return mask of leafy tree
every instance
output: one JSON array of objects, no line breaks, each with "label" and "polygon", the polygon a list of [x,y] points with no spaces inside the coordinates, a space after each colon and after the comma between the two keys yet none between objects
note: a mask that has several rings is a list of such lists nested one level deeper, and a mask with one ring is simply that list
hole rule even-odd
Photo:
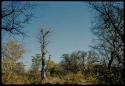
[{"label": "leafy tree", "polygon": [[59,71],[60,71],[59,68],[59,64],[55,63],[55,62],[50,60],[48,66],[48,70],[50,74],[50,76],[54,76],[58,75]]},{"label": "leafy tree", "polygon": [[31,68],[28,72],[29,77],[28,75],[29,79],[33,80],[32,81],[32,83],[38,83],[40,79],[40,69],[41,55],[39,54],[34,55],[36,56],[32,56],[32,63]]},{"label": "leafy tree", "polygon": [[[2,45],[2,77],[3,83],[7,83],[11,81],[13,79],[12,83],[13,81],[14,83],[14,79],[17,75],[17,73],[15,72],[19,67],[18,63],[17,62],[21,57],[22,59],[22,56],[25,52],[25,50],[21,44],[12,40],[9,40],[8,42]],[[20,72],[23,71],[23,65],[22,68],[21,67]]]},{"label": "leafy tree", "polygon": [[20,62],[16,63],[16,64],[14,72],[20,75],[24,75],[25,73],[25,66],[23,62]]},{"label": "leafy tree", "polygon": [[31,66],[32,70],[37,70],[38,72],[40,65],[40,61],[41,55],[39,54],[34,55],[36,56],[32,56],[32,68]]},{"label": "leafy tree", "polygon": [[10,39],[7,43],[3,44],[2,49],[2,55],[3,59],[7,59],[15,62],[20,59],[25,52],[25,50],[21,44]]},{"label": "leafy tree", "polygon": [[78,52],[74,52],[70,54],[63,54],[62,57],[63,59],[60,64],[64,72],[71,72],[75,73],[81,70],[82,71],[84,71],[85,67],[85,60],[86,52],[76,51]]}]

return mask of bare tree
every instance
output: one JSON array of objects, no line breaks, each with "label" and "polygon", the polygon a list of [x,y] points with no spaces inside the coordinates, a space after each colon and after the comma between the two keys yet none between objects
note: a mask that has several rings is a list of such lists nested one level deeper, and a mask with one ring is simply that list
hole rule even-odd
[{"label": "bare tree", "polygon": [[45,69],[46,65],[45,67],[46,63],[46,59],[45,56],[48,51],[47,50],[48,41],[48,37],[51,32],[51,30],[46,28],[41,28],[40,33],[38,38],[41,45],[40,48],[41,46],[41,58],[42,64],[41,73],[41,77],[42,79],[46,79],[46,67]]},{"label": "bare tree", "polygon": [[2,4],[2,31],[4,31],[9,33],[13,35],[23,35],[24,37],[25,33],[22,28],[23,28],[24,25],[30,21],[32,17],[32,13],[31,10],[33,6],[33,5],[30,4],[30,2],[27,2],[23,1],[25,2],[10,1],[3,1]]},{"label": "bare tree", "polygon": [[94,48],[99,50],[99,52],[109,58],[108,66],[109,70],[114,59],[117,59],[119,61],[119,65],[121,63],[123,63],[123,54],[124,38],[124,34],[123,29],[124,31],[124,26],[123,21],[124,23],[123,9],[124,11],[123,5],[120,1],[119,3],[117,2],[90,2],[90,4],[95,11],[96,11],[98,18],[97,22],[95,22],[93,29],[92,27],[92,32],[97,36],[98,40],[98,45],[94,46]]}]

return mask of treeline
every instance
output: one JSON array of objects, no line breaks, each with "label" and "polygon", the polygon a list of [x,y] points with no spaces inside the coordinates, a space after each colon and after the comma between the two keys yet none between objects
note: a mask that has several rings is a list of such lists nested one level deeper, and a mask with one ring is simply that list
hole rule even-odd
[{"label": "treeline", "polygon": [[124,79],[122,75],[123,74],[123,70],[122,66],[119,66],[115,64],[118,62],[114,62],[112,65],[111,69],[109,71],[107,64],[108,66],[108,59],[106,60],[105,58],[101,57],[94,51],[91,51],[93,50],[87,52],[83,51],[75,51],[70,54],[64,54],[59,58],[63,58],[62,59],[60,63],[56,63],[50,59],[46,60],[47,69],[46,72],[46,80],[42,80],[41,77],[40,71],[41,63],[41,56],[40,54],[36,54],[36,55],[32,57],[32,65],[30,69],[26,71],[25,69],[25,65],[21,62],[18,62],[18,61],[22,56],[24,54],[25,50],[21,44],[15,41],[11,40],[8,41],[8,42],[3,45],[2,54],[3,58],[2,59],[2,82],[6,84],[32,84],[49,83],[56,84],[54,83],[73,84],[85,84],[83,83],[92,84],[120,84],[124,82],[123,79]]}]

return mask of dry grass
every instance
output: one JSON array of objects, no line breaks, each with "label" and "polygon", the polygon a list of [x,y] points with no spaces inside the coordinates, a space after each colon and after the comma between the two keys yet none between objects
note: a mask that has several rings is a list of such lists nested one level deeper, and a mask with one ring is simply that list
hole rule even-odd
[{"label": "dry grass", "polygon": [[59,85],[68,84],[78,84],[83,85],[96,83],[96,78],[92,76],[89,76],[86,80],[84,76],[81,72],[79,72],[75,74],[73,73],[69,73],[65,75],[62,75],[63,78],[58,77],[60,76],[56,76],[50,77],[50,76],[46,78],[48,79],[44,80],[41,80],[40,77],[41,76],[39,76],[34,79],[32,79],[34,78],[30,76],[30,77],[27,75],[18,75],[16,74],[8,76],[11,77],[12,78],[7,78],[9,77],[4,75],[3,74],[2,80],[3,84],[48,84],[46,83],[53,84],[61,84]]}]

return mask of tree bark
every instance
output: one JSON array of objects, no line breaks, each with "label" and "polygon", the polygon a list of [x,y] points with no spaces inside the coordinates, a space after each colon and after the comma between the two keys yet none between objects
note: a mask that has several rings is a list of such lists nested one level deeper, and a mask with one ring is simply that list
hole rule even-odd
[{"label": "tree bark", "polygon": [[45,60],[43,56],[42,59],[42,63],[41,74],[41,78],[42,80],[46,78],[45,67]]}]

